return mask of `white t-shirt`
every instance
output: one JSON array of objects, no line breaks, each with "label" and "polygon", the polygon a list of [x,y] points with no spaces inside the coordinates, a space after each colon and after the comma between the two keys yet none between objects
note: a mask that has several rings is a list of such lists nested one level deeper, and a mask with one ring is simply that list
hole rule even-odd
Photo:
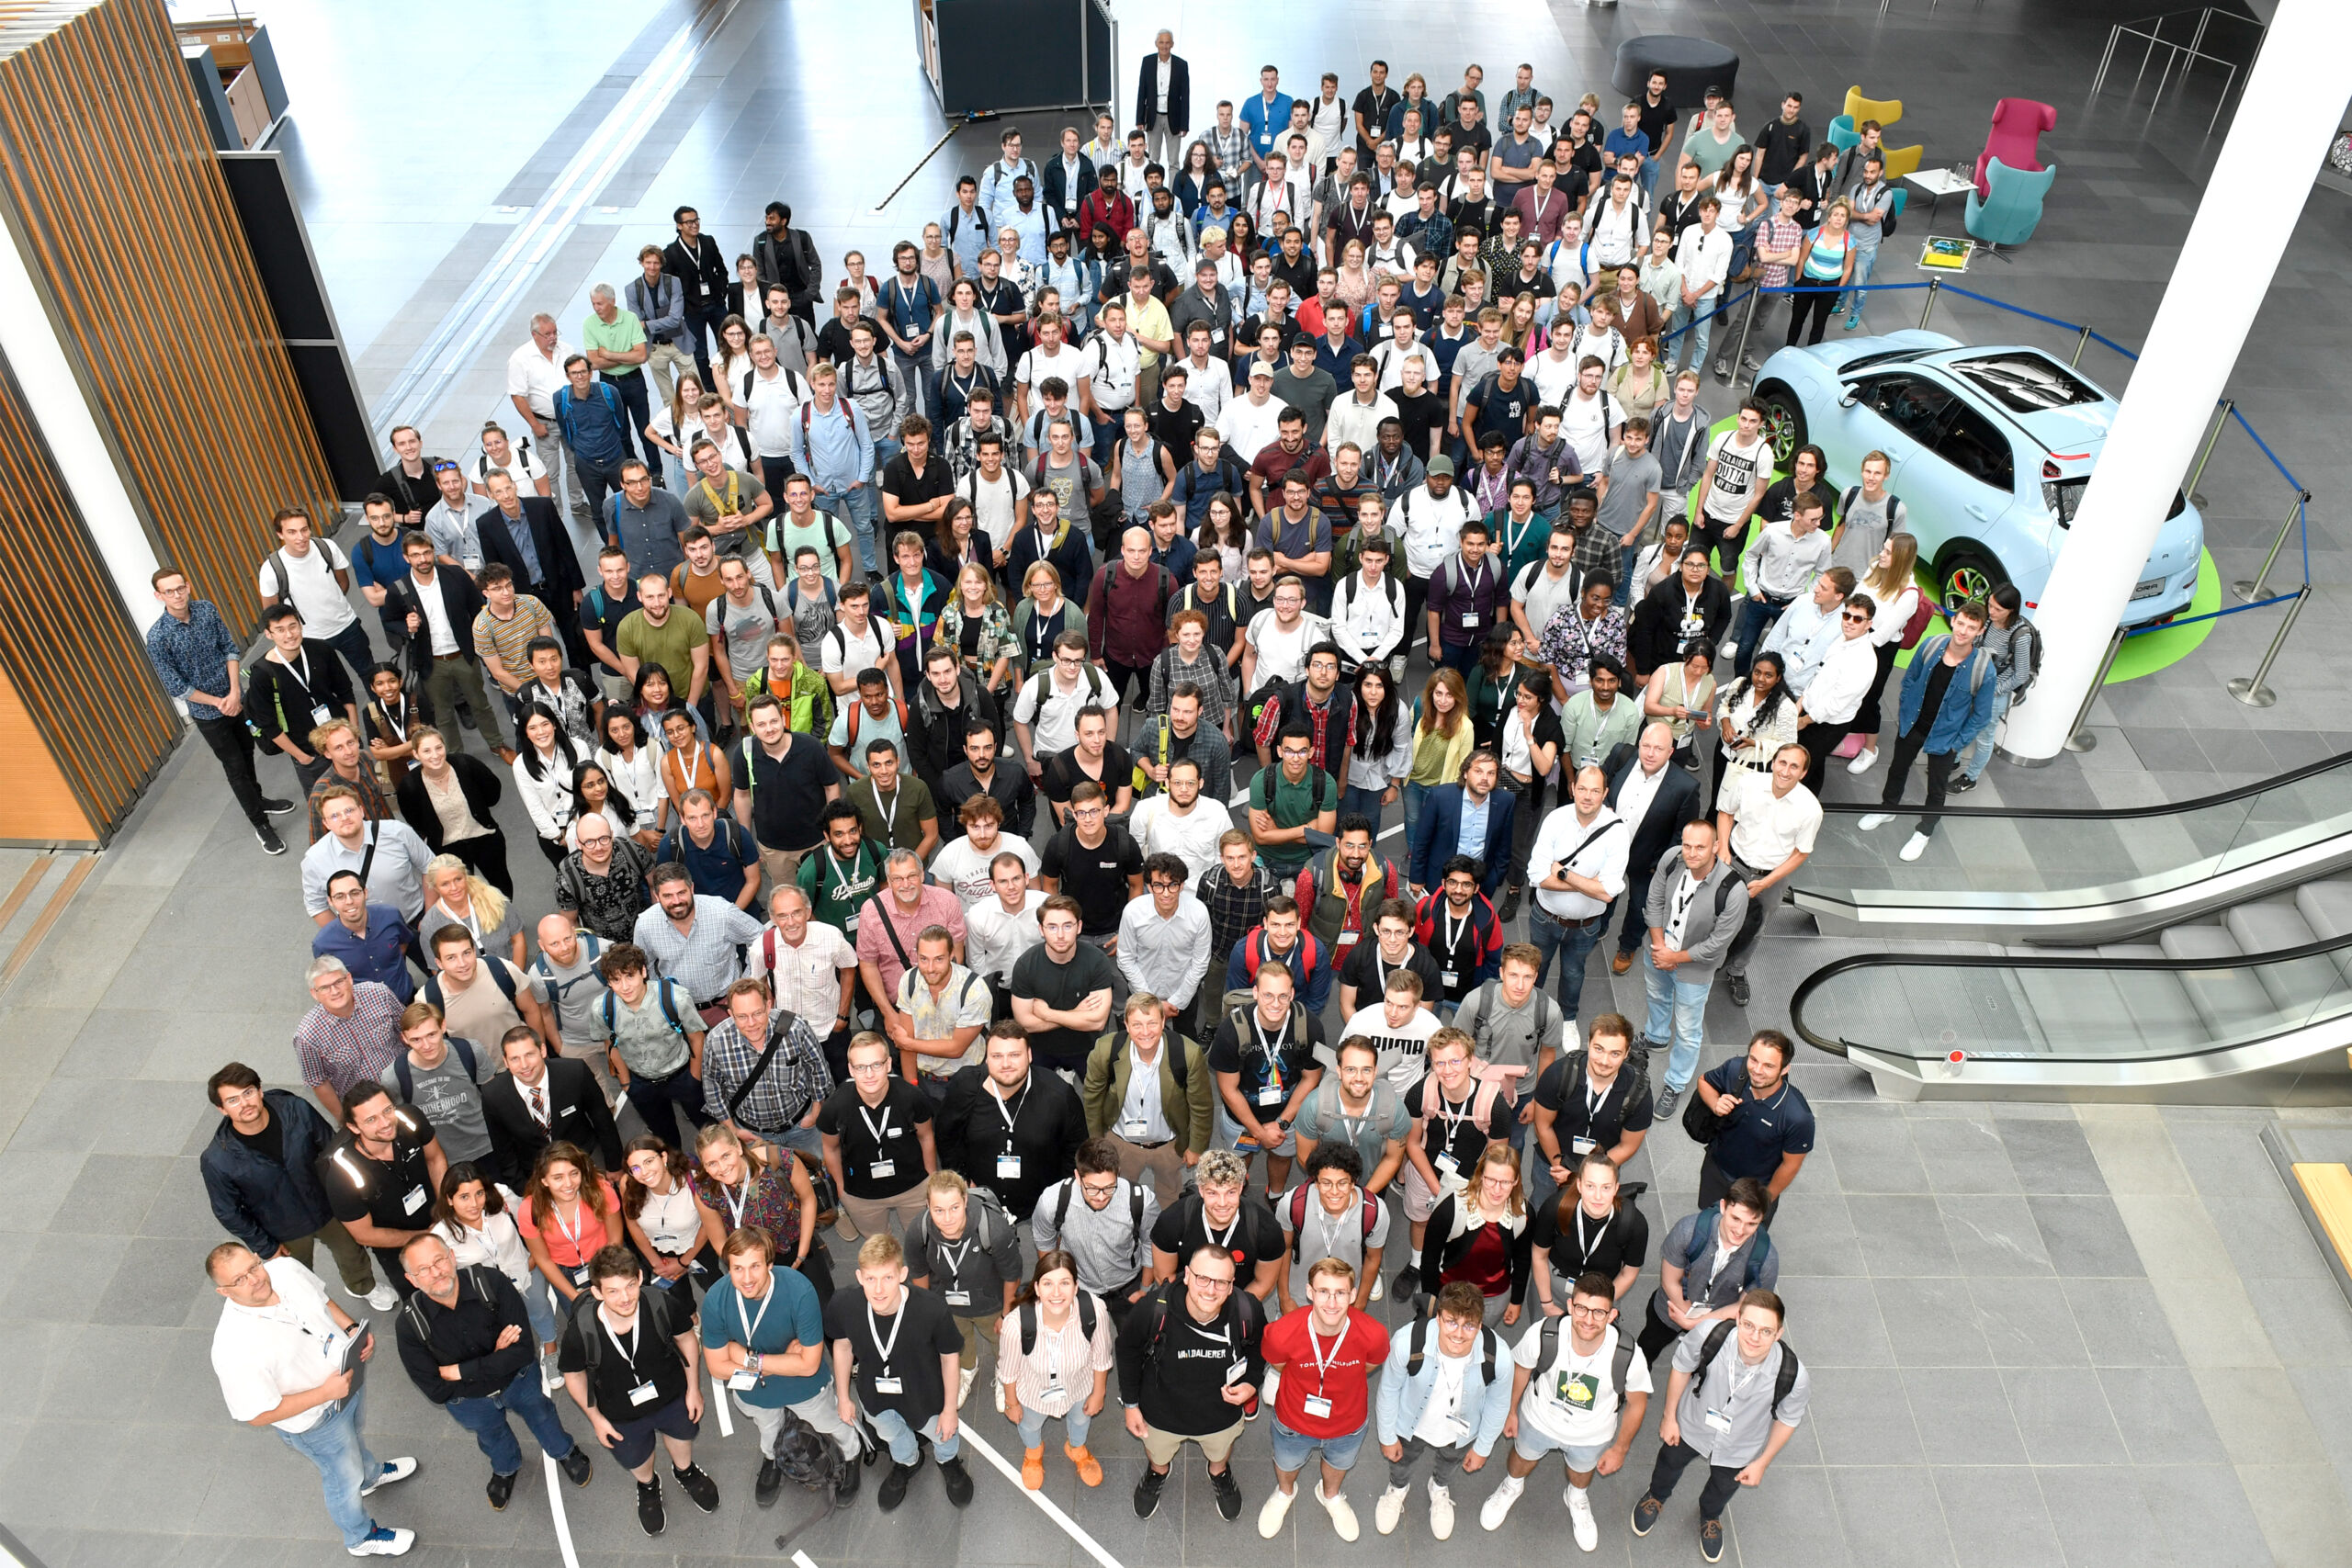
[{"label": "white t-shirt", "polygon": [[1572,351],[1564,356],[1555,355],[1548,349],[1525,361],[1525,374],[1534,381],[1541,401],[1555,406],[1560,406],[1576,388],[1577,357]]},{"label": "white t-shirt", "polygon": [[1577,392],[1568,396],[1562,405],[1561,433],[1575,452],[1581,470],[1589,474],[1600,471],[1610,446],[1609,427],[1611,423],[1622,423],[1624,416],[1623,405],[1603,389],[1589,399]]},{"label": "white t-shirt", "polygon": [[1069,386],[1074,399],[1080,379],[1090,375],[1093,367],[1091,357],[1084,350],[1066,343],[1050,355],[1040,348],[1033,348],[1023,354],[1016,368],[1015,379],[1018,385],[1027,390],[1033,399],[1037,396],[1037,386],[1046,379],[1058,377]]},{"label": "white t-shirt", "polygon": [[[536,493],[536,481],[548,477],[548,471],[535,452],[527,437],[514,436],[509,438],[510,455],[508,461],[503,465],[492,462],[485,453],[476,459],[475,480],[483,481],[492,468],[502,468],[516,481],[518,489],[525,494]],[[666,416],[666,404],[656,415],[656,423]]]},{"label": "white t-shirt", "polygon": [[891,640],[880,630],[878,623],[870,615],[864,634],[853,632],[843,624],[839,624],[821,639],[821,672],[830,675],[847,672],[853,676],[867,669],[885,667],[891,651]]},{"label": "white t-shirt", "polygon": [[1327,623],[1312,614],[1302,613],[1295,628],[1288,631],[1280,629],[1278,611],[1269,608],[1259,612],[1252,619],[1247,631],[1247,642],[1256,649],[1255,681],[1261,688],[1272,681],[1297,682],[1303,678],[1306,650],[1329,636]]},{"label": "white t-shirt", "polygon": [[[1460,1416],[1464,1388],[1476,1350],[1455,1357],[1433,1351],[1438,1369],[1436,1381],[1412,1437],[1433,1447],[1453,1447],[1466,1439],[1470,1430]],[[1432,1340],[1436,1330],[1430,1329]]]},{"label": "white t-shirt", "polygon": [[1001,900],[993,897],[966,909],[967,968],[991,984],[1009,976],[1013,964],[1025,952],[1043,942],[1035,913],[1046,897],[1043,892],[1033,887],[1023,897],[1022,908],[1018,913],[1005,911]]},{"label": "white t-shirt", "polygon": [[1560,606],[1573,601],[1579,579],[1573,570],[1555,581],[1548,577],[1546,560],[1534,560],[1523,568],[1510,588],[1513,602],[1523,606],[1529,626],[1540,636]]},{"label": "white t-shirt", "polygon": [[[1613,1442],[1620,1422],[1619,1403],[1614,1387],[1613,1355],[1619,1328],[1610,1327],[1593,1356],[1578,1356],[1574,1349],[1573,1330],[1564,1324],[1557,1330],[1556,1352],[1549,1368],[1538,1368],[1544,1325],[1542,1319],[1528,1327],[1513,1354],[1514,1362],[1532,1372],[1520,1408],[1521,1421],[1557,1442],[1578,1449]],[[1654,1388],[1646,1358],[1635,1353],[1627,1363],[1625,1393],[1650,1393]]]},{"label": "white t-shirt", "polygon": [[1280,417],[1289,406],[1271,395],[1262,405],[1253,403],[1247,396],[1238,397],[1228,402],[1215,423],[1219,435],[1245,465],[1253,463],[1258,455],[1278,439]]},{"label": "white t-shirt", "polygon": [[731,389],[741,395],[748,415],[748,428],[758,454],[783,455],[791,451],[791,427],[796,421],[800,404],[808,398],[808,384],[795,372],[778,366],[775,377],[763,377],[755,368],[749,373],[748,387],[739,379]]},{"label": "white t-shirt", "polygon": [[1770,465],[1771,448],[1760,432],[1754,442],[1743,447],[1738,441],[1738,432],[1734,428],[1716,436],[1708,450],[1714,466],[1713,479],[1702,503],[1705,516],[1725,524],[1737,520],[1747,509],[1759,474]]},{"label": "white t-shirt", "polygon": [[[300,557],[281,548],[265,558],[257,571],[257,591],[266,597],[288,597],[302,616],[305,636],[322,639],[335,637],[357,619],[334,573],[336,570],[349,570],[348,558],[331,541],[314,537],[310,549]],[[285,575],[282,589],[278,575],[281,566]]]},{"label": "white t-shirt", "polygon": [[967,910],[979,904],[997,901],[989,867],[997,857],[1008,852],[1019,856],[1032,877],[1040,874],[1041,861],[1028,840],[1017,834],[1001,831],[989,850],[981,852],[965,835],[956,837],[939,849],[930,867],[933,881],[952,889]]},{"label": "white t-shirt", "polygon": [[956,494],[972,502],[976,530],[988,538],[993,549],[1007,547],[1017,528],[1016,508],[1019,502],[1032,492],[1031,482],[1008,461],[993,484],[983,478],[977,468],[956,483]]},{"label": "white t-shirt", "polygon": [[[1377,1071],[1402,1098],[1427,1074],[1426,1049],[1429,1039],[1444,1025],[1432,1010],[1417,1005],[1402,1027],[1391,1027],[1387,1021],[1383,996],[1368,985],[1362,994],[1369,995],[1371,1000],[1350,1017],[1334,1039],[1346,1040],[1361,1036],[1372,1043],[1378,1053]],[[1335,1047],[1328,1044],[1317,1048],[1317,1056],[1327,1067],[1336,1067]]]}]

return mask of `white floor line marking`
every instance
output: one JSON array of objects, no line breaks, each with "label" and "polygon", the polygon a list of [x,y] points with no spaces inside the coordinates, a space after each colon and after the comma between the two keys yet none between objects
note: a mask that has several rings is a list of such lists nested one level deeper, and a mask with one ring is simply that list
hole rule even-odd
[{"label": "white floor line marking", "polygon": [[565,1568],[579,1568],[579,1562],[570,1529],[561,1487],[562,1483],[560,1471],[554,1458],[543,1454],[543,1465],[555,1532]]},{"label": "white floor line marking", "polygon": [[710,1400],[715,1407],[720,1435],[724,1438],[731,1438],[734,1429],[724,1384],[714,1372],[711,1376],[712,1395]]},{"label": "white floor line marking", "polygon": [[1034,1503],[1103,1568],[1125,1567],[1057,1505],[1039,1492],[1032,1492],[1023,1483],[1019,1471],[988,1444],[959,1423],[963,1444],[976,1450],[1010,1482],[1019,1494]]}]

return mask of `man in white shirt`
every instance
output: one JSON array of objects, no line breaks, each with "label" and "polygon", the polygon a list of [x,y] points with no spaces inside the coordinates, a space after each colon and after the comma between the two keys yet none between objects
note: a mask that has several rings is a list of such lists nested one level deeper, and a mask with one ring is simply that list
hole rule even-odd
[{"label": "man in white shirt", "polygon": [[821,672],[838,699],[856,691],[856,675],[867,669],[881,668],[895,696],[900,693],[900,661],[890,654],[896,638],[871,613],[871,586],[865,581],[846,581],[840,585],[836,605],[837,624],[820,640]]},{"label": "man in white shirt", "polygon": [[1429,576],[1457,549],[1461,526],[1479,515],[1475,502],[1465,491],[1455,487],[1453,459],[1441,456],[1429,462],[1423,485],[1401,494],[1390,509],[1385,530],[1404,542],[1408,627],[1417,623],[1425,602]]},{"label": "man in white shirt", "polygon": [[[1863,700],[1877,679],[1877,650],[1871,634],[1877,604],[1867,594],[1856,591],[1849,595],[1838,611],[1840,637],[1827,647],[1817,670],[1800,698],[1798,739],[1813,753],[1804,779],[1815,795],[1820,792],[1830,755],[1852,731]],[[1874,744],[1875,735],[1864,739]]]},{"label": "man in white shirt", "polygon": [[[1668,321],[1668,333],[1679,333],[1684,348],[1679,366],[1704,374],[1707,348],[1714,322],[1709,316],[1720,307],[1732,253],[1732,236],[1719,226],[1720,202],[1712,193],[1699,199],[1700,222],[1683,230],[1675,249],[1675,262],[1681,276],[1679,305]],[[1664,367],[1671,370],[1678,367],[1668,362]]]},{"label": "man in white shirt", "polygon": [[774,341],[763,334],[752,337],[750,347],[752,367],[744,382],[728,389],[728,397],[738,404],[735,420],[744,426],[760,468],[759,479],[772,492],[779,491],[790,463],[793,436],[801,404],[810,397],[808,382],[777,361]]},{"label": "man in white shirt", "polygon": [[1099,708],[1106,717],[1108,733],[1117,733],[1119,692],[1087,658],[1086,632],[1066,631],[1055,639],[1051,669],[1033,677],[1022,686],[1013,709],[1014,730],[1033,778],[1042,778],[1045,762],[1076,744],[1076,720],[1083,708]]},{"label": "man in white shirt", "polygon": [[1518,1425],[1504,1479],[1483,1505],[1479,1523],[1489,1531],[1499,1529],[1529,1476],[1547,1452],[1560,1452],[1566,1473],[1566,1505],[1576,1542],[1585,1551],[1596,1551],[1600,1534],[1588,1492],[1604,1457],[1613,1458],[1610,1471],[1621,1468],[1645,1416],[1653,1383],[1646,1358],[1633,1352],[1632,1329],[1611,1323],[1617,1310],[1614,1293],[1594,1276],[1580,1277],[1572,1289],[1566,1322],[1543,1315],[1525,1328],[1512,1357]]},{"label": "man in white shirt", "polygon": [[1194,885],[1209,868],[1219,863],[1218,841],[1234,825],[1227,804],[1203,795],[1201,765],[1195,760],[1182,757],[1169,763],[1166,791],[1149,795],[1135,807],[1128,822],[1129,832],[1147,857],[1170,853],[1185,863],[1188,886]]},{"label": "man in white shirt", "polygon": [[1007,852],[999,853],[989,869],[994,897],[967,908],[967,966],[989,985],[992,997],[1010,998],[1010,972],[1022,955],[1043,941],[1037,915],[1047,895],[1031,886],[1032,878],[1018,856]]},{"label": "man in white shirt", "polygon": [[1611,906],[1624,891],[1632,829],[1605,802],[1608,779],[1600,767],[1589,765],[1576,772],[1570,803],[1551,811],[1539,829],[1530,853],[1529,874],[1536,888],[1529,934],[1544,958],[1536,978],[1539,986],[1556,955],[1562,963],[1557,996],[1566,1019],[1577,1021],[1589,956],[1606,931]]},{"label": "man in white shirt", "polygon": [[1623,406],[1600,386],[1605,366],[1598,356],[1588,355],[1579,360],[1576,385],[1561,407],[1561,432],[1577,454],[1578,469],[1584,473],[1598,473],[1603,468],[1606,456],[1623,428]]},{"label": "man in white shirt", "polygon": [[[363,1436],[364,1385],[357,1383],[358,1363],[371,1359],[375,1345],[353,1318],[332,1301],[319,1277],[286,1253],[264,1262],[240,1243],[223,1242],[207,1256],[207,1273],[225,1303],[211,1345],[211,1363],[232,1418],[253,1427],[269,1427],[320,1471],[330,1514],[351,1556],[401,1556],[415,1542],[414,1531],[378,1526],[364,1499],[384,1485],[406,1479],[418,1469],[413,1457],[379,1461]],[[365,1340],[345,1371],[344,1360],[354,1337]]]},{"label": "man in white shirt", "polygon": [[932,881],[954,891],[967,910],[994,899],[993,867],[997,857],[1007,852],[1019,856],[1032,879],[1041,871],[1041,860],[1026,838],[1002,830],[1005,814],[1001,802],[985,792],[967,798],[956,813],[963,832],[944,843],[933,859],[929,869]]},{"label": "man in white shirt", "polygon": [[589,514],[577,470],[562,440],[549,438],[554,418],[553,399],[557,391],[568,384],[561,366],[579,352],[575,345],[560,338],[559,327],[553,317],[541,312],[532,317],[529,339],[510,355],[506,369],[506,389],[510,401],[528,430],[536,448],[552,467],[560,491],[567,497],[573,515],[584,521]]},{"label": "man in white shirt", "polygon": [[1190,891],[1196,874],[1184,860],[1170,852],[1150,855],[1144,865],[1145,895],[1130,901],[1121,916],[1114,960],[1132,992],[1148,993],[1160,998],[1171,1021],[1193,1009],[1210,963],[1212,926],[1206,906]]},{"label": "man in white shirt", "polygon": [[1273,367],[1261,359],[1253,359],[1249,367],[1248,394],[1228,403],[1216,419],[1216,427],[1226,445],[1248,464],[1252,461],[1278,438],[1280,418],[1289,406],[1272,397]]},{"label": "man in white shirt", "polygon": [[1815,579],[1829,566],[1833,553],[1829,537],[1821,526],[1826,505],[1820,491],[1800,492],[1789,520],[1763,526],[1742,557],[1742,568],[1748,591],[1740,606],[1732,635],[1740,654],[1736,672],[1746,676],[1755,649],[1762,645],[1781,615],[1810,589]]},{"label": "man in white shirt", "polygon": [[1290,685],[1303,681],[1308,651],[1328,636],[1328,623],[1305,612],[1306,591],[1303,581],[1295,576],[1283,576],[1275,583],[1272,606],[1255,615],[1246,631],[1242,679],[1246,721],[1254,726],[1258,716],[1254,698],[1276,682]]},{"label": "man in white shirt", "polygon": [[1735,427],[1713,437],[1700,481],[1701,507],[1691,543],[1714,552],[1741,540],[1767,490],[1773,461],[1772,450],[1762,431],[1768,412],[1760,400],[1751,397],[1741,400]]},{"label": "man in white shirt", "polygon": [[1573,333],[1563,332],[1551,336],[1544,350],[1526,361],[1523,373],[1534,381],[1539,397],[1545,403],[1559,406],[1577,388],[1577,358],[1573,346]]},{"label": "man in white shirt", "polygon": [[[1734,1005],[1745,1008],[1750,998],[1745,970],[1772,907],[1780,901],[1776,889],[1800,868],[1812,852],[1824,815],[1816,792],[1802,782],[1807,769],[1807,745],[1791,743],[1774,757],[1769,775],[1741,770],[1717,803],[1718,839],[1728,846],[1729,867],[1746,885],[1749,901],[1739,930],[1725,952],[1720,970]],[[1861,624],[1868,629],[1867,611]]]},{"label": "man in white shirt", "polygon": [[1433,389],[1441,384],[1443,377],[1434,352],[1426,343],[1419,341],[1416,318],[1410,308],[1399,305],[1389,315],[1393,336],[1368,351],[1378,369],[1377,389],[1383,394],[1401,385],[1405,362],[1419,357],[1425,368],[1425,386]]},{"label": "man in white shirt", "polygon": [[774,889],[769,899],[771,924],[747,945],[744,972],[752,978],[768,978],[775,994],[774,1008],[798,1016],[824,1041],[827,1058],[838,1082],[848,1082],[846,1054],[858,961],[854,945],[837,927],[813,919],[809,896],[795,883],[788,882]]},{"label": "man in white shirt", "polygon": [[[1544,559],[1527,563],[1510,587],[1512,618],[1530,646],[1534,645],[1559,608],[1577,600],[1581,576],[1573,568],[1575,536],[1567,529],[1555,529],[1546,540]],[[1519,509],[1521,486],[1514,484],[1512,503],[1514,513]]]},{"label": "man in white shirt", "polygon": [[1851,572],[1843,568],[1832,568],[1815,578],[1809,595],[1788,608],[1775,623],[1758,652],[1772,651],[1781,658],[1783,681],[1794,694],[1803,697],[1829,650],[1843,638],[1839,612],[1854,585]]},{"label": "man in white shirt", "polygon": [[1342,653],[1342,673],[1351,677],[1363,667],[1374,663],[1389,664],[1392,682],[1403,673],[1407,596],[1399,581],[1389,572],[1393,556],[1392,542],[1385,533],[1366,537],[1359,547],[1359,570],[1341,581],[1334,593],[1330,634]]},{"label": "man in white shirt", "polygon": [[1066,319],[1051,311],[1041,313],[1034,326],[1035,343],[1017,363],[1013,378],[1016,428],[1026,429],[1044,381],[1055,378],[1065,383],[1069,395],[1091,419],[1095,413],[1091,372],[1093,366],[1082,349],[1064,343]]}]

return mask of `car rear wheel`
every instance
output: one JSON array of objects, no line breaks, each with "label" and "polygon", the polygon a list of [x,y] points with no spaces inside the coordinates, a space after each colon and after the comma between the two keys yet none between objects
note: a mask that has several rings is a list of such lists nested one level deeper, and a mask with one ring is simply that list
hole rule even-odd
[{"label": "car rear wheel", "polygon": [[1945,608],[1952,608],[1971,600],[1984,600],[1997,588],[2007,583],[2010,579],[1996,558],[1978,547],[1964,546],[1949,552],[1937,568],[1935,578],[1939,599]]},{"label": "car rear wheel", "polygon": [[1772,450],[1777,467],[1785,474],[1795,452],[1807,442],[1807,428],[1804,410],[1793,393],[1784,387],[1775,386],[1762,395],[1766,409],[1764,433]]}]

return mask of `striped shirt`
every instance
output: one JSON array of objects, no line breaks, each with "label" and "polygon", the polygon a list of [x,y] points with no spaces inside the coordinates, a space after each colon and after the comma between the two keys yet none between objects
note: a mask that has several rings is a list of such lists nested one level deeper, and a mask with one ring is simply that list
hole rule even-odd
[{"label": "striped shirt", "polygon": [[314,1087],[324,1084],[341,1099],[357,1083],[377,1081],[403,1049],[396,1026],[404,1005],[389,987],[371,980],[354,983],[355,1007],[349,1016],[339,1016],[315,1004],[298,1026],[292,1040],[303,1082]]},{"label": "striped shirt", "polygon": [[656,974],[677,981],[699,1007],[716,1004],[730,984],[743,976],[741,947],[761,937],[763,923],[726,899],[697,894],[693,899],[693,918],[688,929],[682,933],[658,904],[637,916],[632,933],[634,942],[652,959]]},{"label": "striped shirt", "polygon": [[473,651],[485,661],[495,656],[510,675],[521,679],[531,671],[526,651],[529,642],[537,637],[557,637],[556,627],[549,613],[537,599],[528,594],[516,594],[514,615],[503,621],[486,607],[477,615],[472,627]]}]

